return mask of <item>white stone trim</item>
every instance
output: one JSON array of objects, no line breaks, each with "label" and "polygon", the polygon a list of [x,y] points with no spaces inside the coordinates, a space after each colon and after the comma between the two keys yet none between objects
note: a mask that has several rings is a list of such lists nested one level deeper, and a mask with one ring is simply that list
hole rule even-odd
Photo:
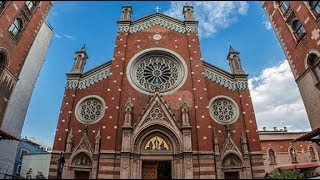
[{"label": "white stone trim", "polygon": [[205,72],[204,73],[205,77],[218,84],[228,88],[228,89],[233,90],[237,90],[248,89],[248,82],[246,81],[237,81],[233,79],[225,77],[218,73],[210,69],[211,68],[204,67]]},{"label": "white stone trim", "polygon": [[178,83],[175,87],[168,91],[162,92],[159,94],[163,95],[167,95],[172,93],[176,91],[181,88],[184,84],[187,78],[188,73],[188,69],[185,61],[179,54],[171,50],[164,48],[160,48],[156,47],[158,48],[151,48],[145,49],[139,52],[132,57],[129,62],[126,69],[126,75],[129,82],[132,87],[138,91],[148,95],[151,95],[155,92],[149,92],[139,88],[133,80],[132,69],[133,63],[135,63],[135,61],[145,54],[148,53],[152,54],[152,51],[162,51],[167,53],[171,55],[182,65],[181,68],[182,68],[180,72],[178,73],[182,73],[182,79],[180,79]]},{"label": "white stone trim", "polygon": [[[231,98],[227,96],[221,95],[217,96],[216,96],[212,98],[209,102],[209,113],[211,118],[218,123],[224,125],[228,125],[232,124],[238,120],[239,116],[239,108],[237,103]],[[212,104],[216,99],[220,99],[218,98],[224,98],[230,101],[231,101],[231,104],[232,102],[235,108],[235,114],[233,120],[232,120],[229,122],[222,122],[214,118],[214,116],[211,110],[212,106]]]},{"label": "white stone trim", "polygon": [[71,79],[67,79],[66,85],[65,89],[84,89],[104,79],[105,79],[111,75],[111,70],[110,65],[106,67],[91,74],[90,74],[87,76],[82,77],[78,80]]},{"label": "white stone trim", "polygon": [[[81,123],[84,124],[93,124],[99,121],[103,118],[105,113],[105,107],[104,109],[105,105],[106,107],[104,99],[97,95],[89,95],[84,97],[77,103],[77,104],[75,108],[75,111],[74,111],[76,119]],[[80,117],[78,113],[79,111],[79,105],[88,98],[96,98],[101,101],[102,105],[101,113],[100,117],[95,120],[91,122],[88,122],[84,120]]]},{"label": "white stone trim", "polygon": [[118,27],[118,32],[126,32],[135,33],[148,28],[153,27],[151,26],[159,25],[164,27],[175,31],[179,33],[192,32],[196,33],[198,30],[197,25],[184,25],[165,18],[158,15],[156,16],[141,22],[130,24],[119,24]]}]

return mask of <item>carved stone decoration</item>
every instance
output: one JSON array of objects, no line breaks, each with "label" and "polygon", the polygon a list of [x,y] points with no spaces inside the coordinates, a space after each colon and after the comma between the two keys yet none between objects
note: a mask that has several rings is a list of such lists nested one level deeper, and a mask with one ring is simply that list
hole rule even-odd
[{"label": "carved stone decoration", "polygon": [[182,126],[190,126],[189,119],[189,108],[187,104],[185,103],[183,103],[181,107],[182,117]]},{"label": "carved stone decoration", "polygon": [[228,168],[232,168],[236,167],[238,168],[242,166],[241,164],[242,164],[240,159],[237,155],[233,154],[229,154],[223,159],[222,164],[222,166],[226,168],[226,167]]},{"label": "carved stone decoration", "polygon": [[127,157],[123,157],[121,158],[120,173],[120,179],[129,179],[130,177],[130,159]]},{"label": "carved stone decoration", "polygon": [[185,170],[184,175],[185,175],[184,179],[193,179],[193,167],[192,158],[190,157],[185,157],[184,160],[184,172]]},{"label": "carved stone decoration", "polygon": [[100,128],[95,138],[95,147],[94,154],[98,154],[100,149],[100,141],[101,137]]},{"label": "carved stone decoration", "polygon": [[127,105],[126,103],[125,110],[125,119],[124,126],[131,126],[132,118],[132,113],[133,103],[131,102],[131,98],[128,98]]},{"label": "carved stone decoration", "polygon": [[73,136],[72,131],[72,127],[68,135],[67,140],[66,148],[65,153],[71,153],[72,149],[72,140]]},{"label": "carved stone decoration", "polygon": [[238,119],[239,115],[239,110],[238,106],[234,100],[229,97],[225,96],[217,96],[213,98],[212,98],[209,103],[209,113],[212,119],[218,123],[224,125],[229,125],[233,123]]},{"label": "carved stone decoration", "polygon": [[167,49],[161,48],[150,48],[141,51],[131,58],[127,67],[127,77],[130,84],[133,87],[138,91],[148,95],[153,95],[156,91],[163,95],[167,95],[176,91],[185,83],[188,69],[187,70],[186,64],[182,57],[177,53]]},{"label": "carved stone decoration", "polygon": [[129,151],[130,149],[130,132],[123,132],[122,141],[122,151]]},{"label": "carved stone decoration", "polygon": [[76,106],[75,110],[75,114],[76,118],[79,122],[87,124],[91,124],[95,123],[100,120],[101,120],[104,115],[105,109],[105,104],[104,100],[100,97],[95,95],[90,95],[92,96],[88,96],[81,99]]},{"label": "carved stone decoration", "polygon": [[191,139],[191,132],[187,132],[189,133],[183,133],[183,139],[184,147],[184,151],[191,151],[192,150]]},{"label": "carved stone decoration", "polygon": [[244,133],[243,132],[241,138],[242,150],[244,154],[249,154],[247,140]]},{"label": "carved stone decoration", "polygon": [[73,158],[72,163],[73,166],[87,166],[87,167],[92,165],[92,162],[89,156],[85,153],[82,152],[78,154]]}]

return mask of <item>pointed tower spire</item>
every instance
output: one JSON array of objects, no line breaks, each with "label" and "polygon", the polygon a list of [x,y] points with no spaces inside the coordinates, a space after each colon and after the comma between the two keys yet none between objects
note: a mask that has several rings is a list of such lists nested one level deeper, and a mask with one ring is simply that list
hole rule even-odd
[{"label": "pointed tower spire", "polygon": [[240,60],[239,52],[235,50],[234,49],[230,44],[229,47],[229,51],[227,57],[227,61],[228,59],[231,70],[232,74],[245,74],[244,69],[243,71],[242,66]]},{"label": "pointed tower spire", "polygon": [[86,61],[88,58],[88,54],[87,56],[86,50],[85,43],[80,49],[75,52],[75,54],[74,63],[72,68],[70,72],[72,74],[82,74],[84,69],[85,63],[86,65]]}]

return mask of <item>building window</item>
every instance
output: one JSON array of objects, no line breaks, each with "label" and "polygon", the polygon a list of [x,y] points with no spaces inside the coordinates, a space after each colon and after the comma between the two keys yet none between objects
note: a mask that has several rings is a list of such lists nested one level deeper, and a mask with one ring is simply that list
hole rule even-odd
[{"label": "building window", "polygon": [[21,149],[20,154],[20,158],[24,157],[22,156],[24,155],[29,153],[30,152],[24,149]]},{"label": "building window", "polygon": [[4,8],[6,1],[0,1],[0,11]]},{"label": "building window", "polygon": [[294,33],[298,40],[302,39],[306,34],[306,31],[299,20],[295,19],[292,24],[292,26]]},{"label": "building window", "polygon": [[4,67],[6,64],[6,57],[4,53],[2,52],[0,52],[0,68]]},{"label": "building window", "polygon": [[35,6],[37,5],[37,1],[26,1],[25,5],[26,5],[29,10],[32,10],[34,7]]},{"label": "building window", "polygon": [[315,75],[318,82],[320,81],[320,59],[316,54],[312,53],[308,56],[308,61],[307,59],[309,67],[311,68],[314,74]]},{"label": "building window", "polygon": [[313,147],[310,146],[309,148],[309,152],[311,157],[311,161],[315,161],[316,159],[315,151],[314,151]]},{"label": "building window", "polygon": [[291,147],[289,152],[290,152],[291,161],[293,162],[297,162],[297,157],[296,150],[292,147]]},{"label": "building window", "polygon": [[320,1],[309,1],[309,4],[312,11],[314,11],[317,16],[319,16],[320,14]]},{"label": "building window", "polygon": [[275,153],[271,148],[268,153],[269,155],[270,164],[276,164],[275,155]]},{"label": "building window", "polygon": [[16,18],[11,26],[10,25],[9,32],[15,37],[17,37],[19,33],[20,32],[22,27],[22,23],[21,19],[17,18]]},{"label": "building window", "polygon": [[289,9],[290,5],[289,6],[289,1],[278,1],[281,11],[284,13]]}]

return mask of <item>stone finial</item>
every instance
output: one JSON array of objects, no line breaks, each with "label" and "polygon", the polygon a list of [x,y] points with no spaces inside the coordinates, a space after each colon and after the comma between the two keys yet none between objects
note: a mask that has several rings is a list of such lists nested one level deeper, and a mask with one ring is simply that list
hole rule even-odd
[{"label": "stone finial", "polygon": [[232,74],[245,74],[244,69],[243,71],[242,66],[240,60],[240,56],[238,51],[234,50],[234,49],[230,44],[229,49],[229,51],[227,57],[227,61],[228,59],[231,70]]},{"label": "stone finial", "polygon": [[194,20],[193,13],[193,7],[188,5],[185,5],[183,8],[183,13],[185,21],[192,21]]},{"label": "stone finial", "polygon": [[122,16],[121,21],[131,21],[131,17],[133,12],[132,11],[132,6],[126,5],[128,6],[123,6],[122,9]]}]

